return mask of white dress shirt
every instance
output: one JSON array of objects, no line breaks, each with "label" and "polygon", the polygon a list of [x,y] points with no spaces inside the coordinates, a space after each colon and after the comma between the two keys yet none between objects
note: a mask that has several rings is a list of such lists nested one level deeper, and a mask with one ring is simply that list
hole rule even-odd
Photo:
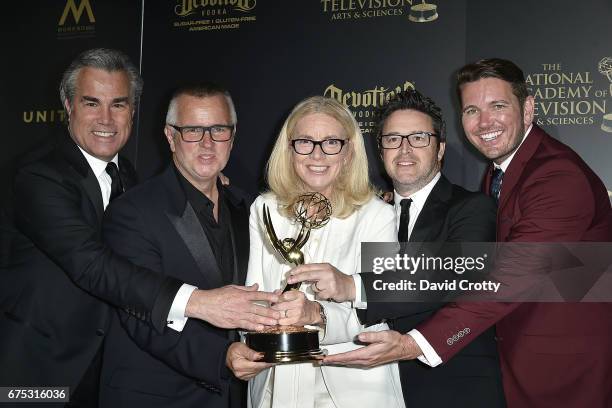
[{"label": "white dress shirt", "polygon": [[[396,214],[396,225],[399,230],[401,208],[400,203],[402,199],[411,199],[412,201],[409,210],[408,238],[410,238],[415,225],[428,197],[441,176],[439,171],[430,182],[418,191],[408,196],[402,196],[396,189],[394,192],[394,207]],[[443,362],[433,348],[425,339],[419,331],[413,328],[407,334],[411,336],[420,347],[423,355],[418,357],[419,360],[433,367]],[[359,274],[353,275],[356,292],[354,307],[362,309],[367,309],[367,302],[362,301],[362,296],[361,292],[362,282]]]},{"label": "white dress shirt", "polygon": [[[401,209],[400,203],[402,199],[413,199],[409,209],[408,239],[410,237],[419,216],[429,195],[441,176],[439,171],[430,182],[421,189],[409,196],[404,197],[395,190],[394,191],[394,208],[396,215],[396,229],[399,229]],[[363,296],[361,292],[362,286],[361,276],[358,274],[354,274],[353,277],[355,288],[355,299],[353,303],[353,307],[361,309],[367,309],[367,301],[363,301]]]},{"label": "white dress shirt", "polygon": [[412,201],[409,210],[408,238],[410,238],[418,217],[420,214],[429,195],[440,178],[442,173],[438,172],[430,182],[418,191],[409,196],[405,197],[395,190],[394,193],[394,206],[396,214],[396,225],[399,230],[400,221],[401,207],[400,203],[402,199],[411,199]]},{"label": "white dress shirt", "polygon": [[[104,210],[106,209],[110,201],[112,179],[106,171],[107,164],[109,163],[93,156],[88,153],[79,146],[78,147],[79,149],[85,157],[99,184],[101,190]],[[118,155],[115,155],[111,161],[116,164],[118,169]]]}]

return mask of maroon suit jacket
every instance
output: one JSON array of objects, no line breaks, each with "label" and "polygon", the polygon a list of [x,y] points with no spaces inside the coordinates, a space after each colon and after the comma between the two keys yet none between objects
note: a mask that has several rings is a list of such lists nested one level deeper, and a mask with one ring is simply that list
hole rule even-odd
[{"label": "maroon suit jacket", "polygon": [[[451,303],[417,328],[430,343],[445,362],[487,328],[497,323],[497,334],[504,389],[509,408],[540,407],[582,408],[587,407],[612,407],[612,303]],[[497,241],[502,242],[547,242],[612,241],[612,212],[606,189],[601,181],[575,152],[535,125],[513,158],[504,176],[497,215]],[[483,186],[489,186],[492,173],[492,165],[484,179]]]}]

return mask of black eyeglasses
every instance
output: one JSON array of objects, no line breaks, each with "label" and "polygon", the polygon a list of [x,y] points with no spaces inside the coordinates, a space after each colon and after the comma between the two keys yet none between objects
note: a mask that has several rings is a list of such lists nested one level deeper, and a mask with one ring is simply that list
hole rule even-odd
[{"label": "black eyeglasses", "polygon": [[225,142],[230,140],[233,136],[235,125],[227,125],[217,124],[209,126],[176,126],[172,124],[168,124],[168,125],[179,132],[183,141],[191,143],[199,142],[203,140],[205,134],[208,132],[212,140],[216,142]]},{"label": "black eyeglasses", "polygon": [[321,150],[327,155],[335,155],[340,153],[347,140],[343,139],[330,138],[320,141],[316,141],[308,139],[294,139],[290,142],[294,150],[298,154],[303,155],[307,155],[311,154],[314,150],[315,146],[320,146]]},{"label": "black eyeglasses", "polygon": [[379,137],[379,142],[380,146],[384,149],[396,149],[400,148],[404,139],[407,139],[409,145],[414,148],[421,148],[429,146],[431,137],[437,137],[437,134],[430,132],[415,132],[407,135],[393,134],[384,134]]}]

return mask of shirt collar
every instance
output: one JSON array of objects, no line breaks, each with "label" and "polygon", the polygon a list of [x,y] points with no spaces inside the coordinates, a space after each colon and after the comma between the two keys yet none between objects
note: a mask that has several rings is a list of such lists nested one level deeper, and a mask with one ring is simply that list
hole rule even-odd
[{"label": "shirt collar", "polygon": [[[91,155],[79,146],[77,146],[82,153],[86,159],[96,178],[100,177],[106,170],[108,162],[95,157]],[[118,167],[118,153],[112,158],[111,162],[115,163]]]},{"label": "shirt collar", "polygon": [[533,126],[533,122],[528,128],[525,133],[521,142],[517,148],[518,149],[515,149],[513,153],[500,164],[499,165],[494,162],[493,161],[494,168],[501,168],[501,170],[505,173],[511,161],[524,142],[531,130]]},{"label": "shirt collar", "polygon": [[419,190],[409,196],[405,197],[401,195],[394,189],[394,205],[396,208],[400,206],[400,201],[403,199],[408,198],[412,199],[411,208],[416,208],[421,209],[424,205],[429,195],[440,178],[442,174],[438,171],[434,177],[429,183]]},{"label": "shirt collar", "polygon": [[[173,162],[173,167],[188,201],[192,206],[196,212],[203,212],[212,213],[215,204],[208,197],[189,182],[178,169]],[[218,203],[221,203],[223,199],[223,187],[218,177],[216,182],[218,193]],[[222,208],[221,204],[218,208]]]}]

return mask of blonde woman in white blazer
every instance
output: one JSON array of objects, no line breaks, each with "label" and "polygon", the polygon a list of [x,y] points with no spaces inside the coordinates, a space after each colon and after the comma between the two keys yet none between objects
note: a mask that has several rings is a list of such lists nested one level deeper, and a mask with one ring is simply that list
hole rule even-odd
[{"label": "blonde woman in white blazer", "polygon": [[[258,197],[251,207],[250,224],[250,255],[247,278],[247,285],[258,283],[261,290],[272,291],[283,287],[290,268],[275,251],[266,238],[262,217],[263,204],[268,207],[278,238],[296,237],[300,226],[293,219],[293,205],[299,195],[309,192],[319,192],[331,200],[333,211],[331,219],[326,226],[311,231],[310,238],[302,249],[306,263],[323,268],[335,268],[346,274],[354,274],[360,271],[361,242],[396,241],[395,216],[393,208],[376,197],[369,181],[367,161],[362,135],[352,114],[335,100],[322,97],[311,97],[298,104],[286,120],[277,140],[268,164],[267,177],[270,191]],[[249,408],[309,408],[404,407],[397,363],[366,369],[316,365],[311,362],[279,365],[259,372],[249,383]],[[281,312],[280,325],[307,325],[320,328],[321,345],[333,354],[359,348],[352,340],[363,330],[387,330],[387,324],[363,327],[350,303],[338,303],[316,300],[312,285],[302,285],[301,290],[287,292],[274,307]],[[321,312],[326,316],[325,324]]]}]

